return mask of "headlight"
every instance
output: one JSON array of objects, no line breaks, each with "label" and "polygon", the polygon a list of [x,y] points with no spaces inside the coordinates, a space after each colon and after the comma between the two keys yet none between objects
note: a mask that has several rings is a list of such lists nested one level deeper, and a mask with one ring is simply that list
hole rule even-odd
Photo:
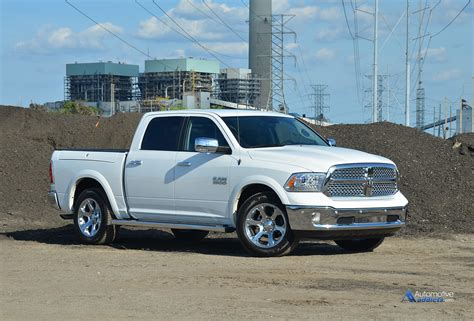
[{"label": "headlight", "polygon": [[291,192],[321,192],[324,182],[326,178],[326,173],[298,173],[291,175],[287,181],[284,186],[285,190]]}]

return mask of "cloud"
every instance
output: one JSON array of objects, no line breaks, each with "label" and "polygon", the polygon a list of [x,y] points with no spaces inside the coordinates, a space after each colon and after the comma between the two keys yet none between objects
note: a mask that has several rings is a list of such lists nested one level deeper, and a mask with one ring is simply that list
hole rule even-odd
[{"label": "cloud", "polygon": [[332,60],[335,56],[335,51],[331,49],[323,47],[324,48],[318,49],[315,55],[316,60],[325,61]]},{"label": "cloud", "polygon": [[224,3],[216,3],[211,0],[205,0],[205,5],[202,1],[194,0],[181,0],[176,7],[170,10],[168,14],[177,17],[192,19],[210,19],[212,20],[217,19],[214,14],[210,11],[209,7],[222,18],[228,20],[237,20],[242,22],[248,18],[248,9],[243,6],[232,7]]},{"label": "cloud", "polygon": [[[104,49],[104,39],[111,36],[109,33],[98,25],[94,25],[81,31],[76,32],[68,27],[61,27],[57,28],[45,27],[41,28],[37,34],[33,39],[25,41],[20,41],[15,44],[14,48],[19,51],[33,51],[43,53],[50,53],[55,50],[66,49],[92,49],[99,50]],[[101,25],[113,32],[118,34],[122,33],[122,28],[109,22],[101,23]]]},{"label": "cloud", "polygon": [[315,37],[316,41],[329,42],[342,38],[346,36],[347,36],[347,30],[342,27],[324,27],[316,32]]},{"label": "cloud", "polygon": [[424,51],[423,56],[426,52],[426,58],[428,61],[443,62],[447,60],[447,51],[445,47],[441,47],[437,48],[428,48],[428,49]]},{"label": "cloud", "polygon": [[298,44],[296,42],[293,42],[285,44],[285,49],[290,50],[294,49],[298,47]]},{"label": "cloud", "polygon": [[341,13],[340,9],[336,7],[322,8],[318,6],[301,6],[297,7],[288,8],[287,10],[289,14],[294,14],[298,20],[303,20],[316,18],[320,20],[327,21],[333,21],[341,19]]},{"label": "cloud", "polygon": [[462,73],[461,70],[457,69],[448,69],[434,74],[432,79],[435,81],[446,81],[455,79],[460,77]]}]

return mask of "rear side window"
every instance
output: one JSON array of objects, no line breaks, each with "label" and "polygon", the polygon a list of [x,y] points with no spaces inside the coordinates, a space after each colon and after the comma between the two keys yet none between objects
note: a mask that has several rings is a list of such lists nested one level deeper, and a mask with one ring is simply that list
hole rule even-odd
[{"label": "rear side window", "polygon": [[156,117],[150,121],[146,130],[144,136],[141,147],[142,150],[152,150],[173,151],[177,151],[181,129],[184,121],[184,117]]}]

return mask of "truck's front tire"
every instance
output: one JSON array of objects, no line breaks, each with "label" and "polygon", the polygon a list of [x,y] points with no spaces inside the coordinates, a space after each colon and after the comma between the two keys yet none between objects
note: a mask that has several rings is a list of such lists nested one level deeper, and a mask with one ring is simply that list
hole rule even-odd
[{"label": "truck's front tire", "polygon": [[245,201],[238,211],[237,224],[237,234],[244,248],[252,255],[266,257],[282,256],[290,253],[295,249],[298,244],[298,240],[294,235],[291,230],[285,208],[277,197],[271,193],[263,192],[254,195]]},{"label": "truck's front tire", "polygon": [[354,252],[368,252],[372,251],[376,248],[381,245],[384,240],[384,237],[381,237],[377,238],[356,239],[352,240],[335,240],[335,243],[342,248],[347,251]]},{"label": "truck's front tire", "polygon": [[75,229],[81,240],[83,242],[87,244],[108,244],[114,241],[117,231],[117,227],[112,224],[111,210],[105,194],[100,188],[91,188],[83,191],[79,196],[75,205],[74,218],[74,223]]}]

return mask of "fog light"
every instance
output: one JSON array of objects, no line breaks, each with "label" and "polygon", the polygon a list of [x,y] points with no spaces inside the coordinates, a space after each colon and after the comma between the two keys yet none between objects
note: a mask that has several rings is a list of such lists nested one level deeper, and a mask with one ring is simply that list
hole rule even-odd
[{"label": "fog light", "polygon": [[313,225],[319,225],[320,223],[320,213],[318,212],[313,212],[312,215],[312,221]]}]

